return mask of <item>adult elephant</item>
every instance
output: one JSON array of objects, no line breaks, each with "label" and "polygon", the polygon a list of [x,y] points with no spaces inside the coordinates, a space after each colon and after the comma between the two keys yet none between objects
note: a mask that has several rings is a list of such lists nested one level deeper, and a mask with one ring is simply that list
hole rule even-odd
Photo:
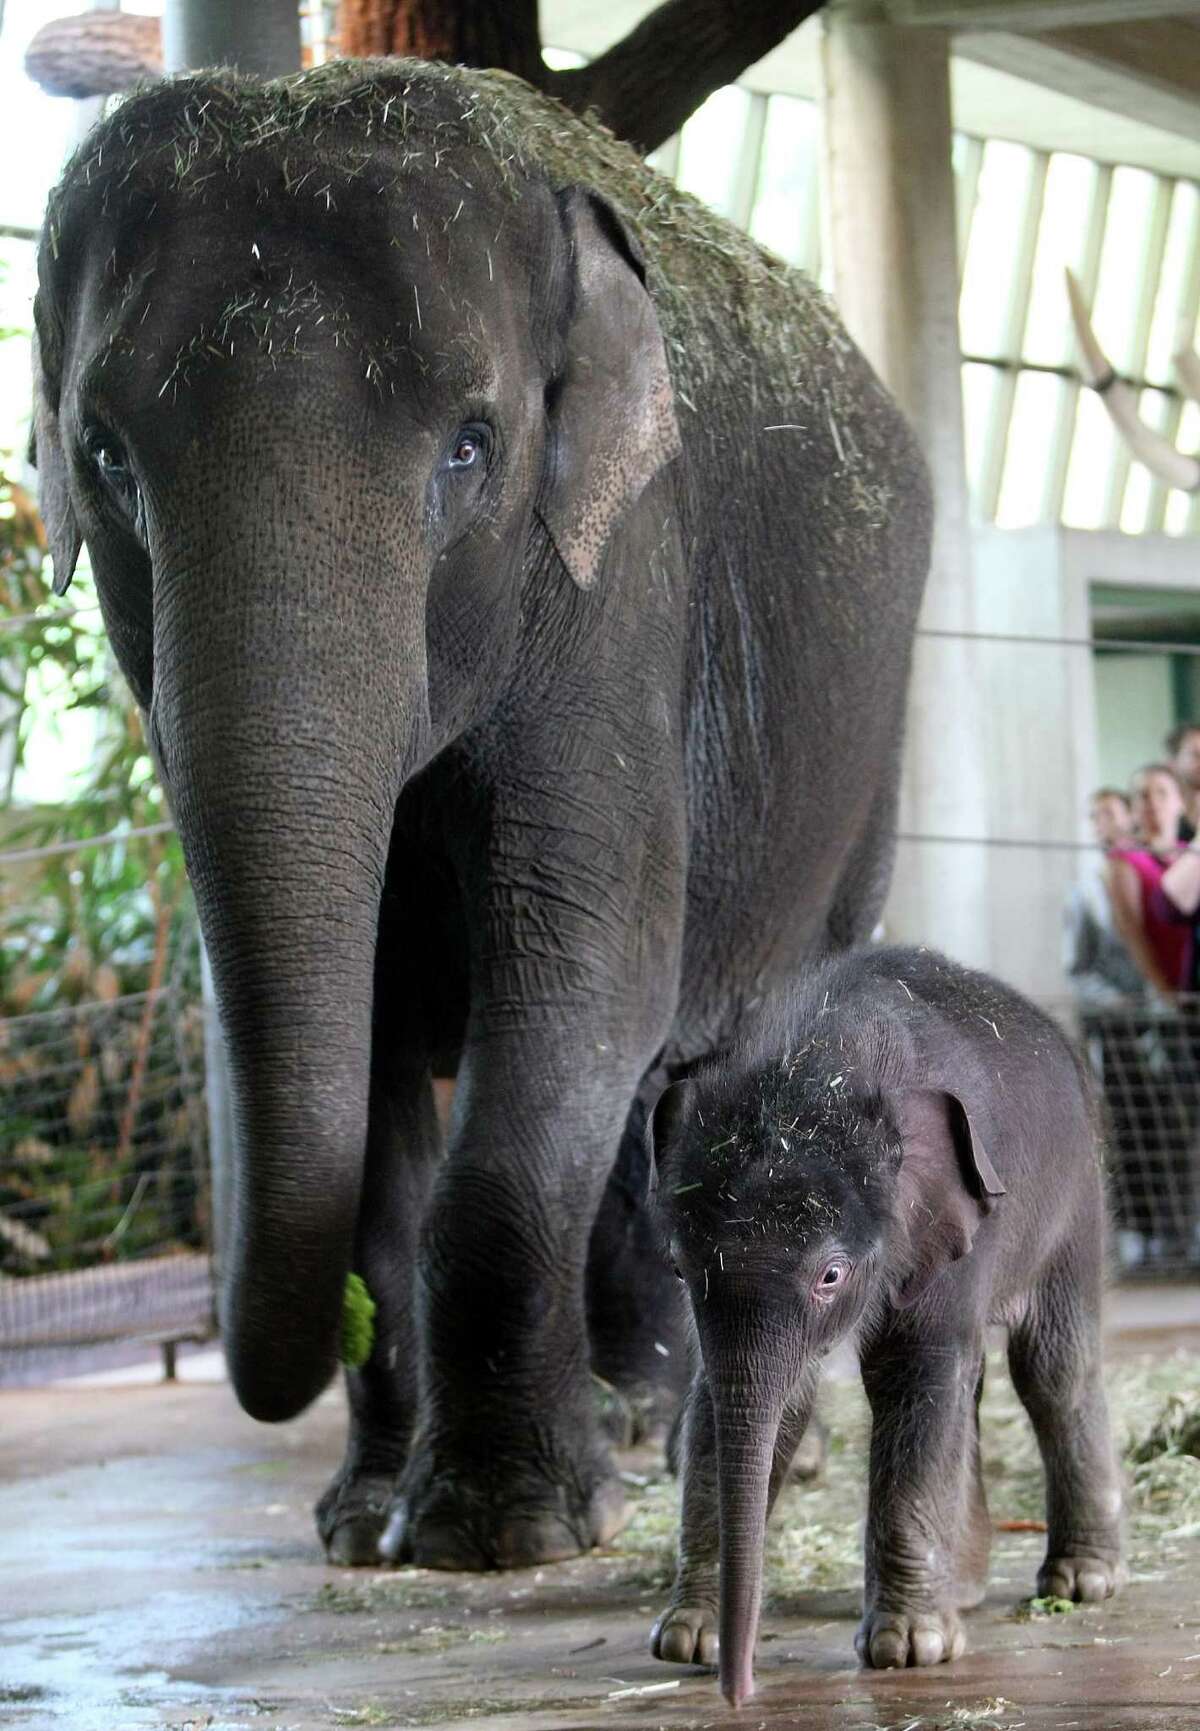
[{"label": "adult elephant", "polygon": [[[52,198],[40,259],[36,451],[59,594],[86,539],[114,649],[148,720],[183,839],[230,1049],[236,1120],[235,1223],[222,1300],[226,1348],[238,1399],[258,1419],[285,1420],[313,1400],[335,1369],[344,1278],[357,1267],[381,1305],[373,1357],[353,1380],[348,1458],[319,1515],[334,1558],[369,1560],[397,1486],[391,1548],[432,1566],[508,1565],[568,1555],[617,1529],[623,1501],[592,1412],[584,1280],[590,1233],[640,1084],[723,1042],[758,995],[823,950],[868,935],[889,877],[904,686],[931,525],[927,476],[903,420],[814,287],[657,176],[611,136],[507,76],[391,60],[340,64],[275,84],[214,73],[161,84],[125,103],[90,135]],[[429,1074],[447,1056],[459,1065],[447,1160],[441,1165]],[[592,1321],[620,1305],[621,1261],[600,1255]]]}]

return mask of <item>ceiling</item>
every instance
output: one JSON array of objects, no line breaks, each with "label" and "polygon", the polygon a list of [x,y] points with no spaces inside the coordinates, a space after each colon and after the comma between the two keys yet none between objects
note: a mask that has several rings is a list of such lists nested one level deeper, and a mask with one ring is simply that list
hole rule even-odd
[{"label": "ceiling", "polygon": [[[955,38],[952,65],[952,94],[955,124],[961,131],[1090,156],[1200,180],[1200,90],[1194,105],[1164,96],[1161,87],[1127,72],[1116,82],[1059,39],[974,29]],[[542,34],[546,44],[594,56],[627,33],[660,0],[541,0]],[[812,18],[743,76],[741,83],[755,90],[814,98],[819,94],[821,22]],[[1200,61],[1200,25],[1194,15],[1123,27],[1122,38],[1127,43],[1135,29],[1176,32],[1180,62]],[[1040,81],[1041,75],[1089,94],[1089,102]],[[1016,64],[1034,76],[1019,76],[1004,66]],[[958,0],[958,9],[967,16],[972,0]],[[1077,66],[1078,76],[1073,83],[1063,72]],[[1190,126],[1190,133],[1174,129],[1177,120]],[[1043,13],[1049,12],[1058,0],[1044,0]],[[1091,0],[1098,16],[1105,0]],[[1104,34],[1111,35],[1118,27],[1109,23]]]}]

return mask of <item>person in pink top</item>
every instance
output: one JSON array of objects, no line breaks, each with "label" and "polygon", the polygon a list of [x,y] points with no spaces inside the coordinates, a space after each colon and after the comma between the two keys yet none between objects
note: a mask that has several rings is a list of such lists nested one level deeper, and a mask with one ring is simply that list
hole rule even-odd
[{"label": "person in pink top", "polygon": [[1133,776],[1132,805],[1138,841],[1109,850],[1106,883],[1116,930],[1148,983],[1169,1000],[1188,988],[1191,979],[1192,933],[1189,927],[1164,917],[1161,887],[1162,876],[1183,851],[1178,839],[1179,823],[1186,809],[1181,786],[1170,765],[1157,763],[1144,766]]}]

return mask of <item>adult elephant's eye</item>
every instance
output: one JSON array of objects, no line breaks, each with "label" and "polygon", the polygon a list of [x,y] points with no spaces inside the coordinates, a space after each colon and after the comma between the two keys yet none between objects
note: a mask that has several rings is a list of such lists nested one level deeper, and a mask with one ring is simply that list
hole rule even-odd
[{"label": "adult elephant's eye", "polygon": [[118,479],[128,473],[127,457],[123,446],[115,436],[99,426],[92,426],[87,429],[84,438],[86,452],[95,470],[107,481]]},{"label": "adult elephant's eye", "polygon": [[132,518],[136,527],[142,528],[143,510],[140,490],[131,468],[125,448],[115,436],[103,429],[93,427],[86,436],[86,451],[91,466],[106,494]]},{"label": "adult elephant's eye", "polygon": [[107,487],[119,493],[136,487],[131,474],[126,453],[123,446],[113,435],[94,429],[87,437],[86,446],[88,455],[94,470]]}]

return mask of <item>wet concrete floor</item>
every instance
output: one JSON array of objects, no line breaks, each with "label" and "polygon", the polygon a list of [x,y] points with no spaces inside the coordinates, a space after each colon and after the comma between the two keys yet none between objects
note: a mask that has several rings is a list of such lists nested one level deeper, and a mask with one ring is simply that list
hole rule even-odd
[{"label": "wet concrete floor", "polygon": [[[644,1638],[663,1596],[655,1574],[620,1549],[541,1570],[486,1577],[332,1570],[324,1566],[309,1511],[339,1457],[344,1425],[341,1394],[330,1392],[296,1423],[264,1428],[241,1414],[223,1382],[0,1390],[0,1726],[32,1731],[201,1731],[334,1731],[341,1726],[473,1728],[477,1731],[619,1731],[735,1727],[740,1731],[951,1731],[952,1726],[1071,1731],[1197,1731],[1200,1726],[1200,1521],[1180,1527],[1162,1554],[1111,1604],[1037,1622],[1015,1620],[1014,1603],[1032,1590],[1040,1539],[1028,1533],[1002,1541],[988,1602],[968,1618],[969,1653],[955,1665],[901,1673],[864,1673],[852,1657],[858,1597],[851,1591],[813,1591],[789,1596],[765,1616],[758,1667],[759,1695],[736,1715],[724,1707],[711,1674],[652,1661]],[[1170,1299],[1180,1313],[1130,1316],[1136,1335],[1113,1341],[1119,1353],[1200,1349],[1200,1289]],[[645,1455],[623,1460],[633,1474],[655,1469]]]}]

